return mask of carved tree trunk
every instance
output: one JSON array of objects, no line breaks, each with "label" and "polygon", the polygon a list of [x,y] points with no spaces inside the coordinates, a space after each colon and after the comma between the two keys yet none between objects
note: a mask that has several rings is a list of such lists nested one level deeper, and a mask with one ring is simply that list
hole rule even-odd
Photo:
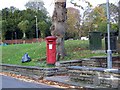
[{"label": "carved tree trunk", "polygon": [[120,2],[119,0],[119,5],[118,9],[119,9],[118,11],[119,15],[118,17],[119,21],[118,20],[119,25],[118,23],[119,27],[119,43],[120,43]]},{"label": "carved tree trunk", "polygon": [[119,14],[118,18],[119,22],[118,20],[119,25],[118,23],[119,28],[119,32],[118,39],[118,51],[120,55],[120,0],[118,3],[119,7],[118,5],[118,16]]},{"label": "carved tree trunk", "polygon": [[52,25],[50,29],[51,30],[51,34],[52,36],[56,36],[57,38],[57,54],[58,56],[57,57],[61,56],[63,59],[65,55],[64,40],[64,39],[66,28],[66,19],[67,13],[66,4],[66,0],[55,0],[55,5],[53,14],[52,19]]}]

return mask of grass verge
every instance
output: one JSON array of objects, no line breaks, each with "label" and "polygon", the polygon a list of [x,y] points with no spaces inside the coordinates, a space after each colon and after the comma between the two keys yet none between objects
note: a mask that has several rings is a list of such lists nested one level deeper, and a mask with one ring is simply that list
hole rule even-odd
[{"label": "grass verge", "polygon": [[[40,43],[24,44],[17,44],[4,46],[0,46],[2,47],[2,63],[9,64],[21,65],[26,66],[36,66],[45,67],[47,66],[46,61],[46,42],[42,42]],[[67,54],[67,56],[62,60],[71,60],[84,58],[88,58],[93,56],[97,56],[106,55],[105,53],[101,53],[101,52],[96,53],[90,50],[89,49],[88,41],[74,40],[66,40],[65,42],[65,46]],[[27,54],[31,57],[32,61],[27,63],[21,63],[22,56],[26,53],[29,53]]]}]

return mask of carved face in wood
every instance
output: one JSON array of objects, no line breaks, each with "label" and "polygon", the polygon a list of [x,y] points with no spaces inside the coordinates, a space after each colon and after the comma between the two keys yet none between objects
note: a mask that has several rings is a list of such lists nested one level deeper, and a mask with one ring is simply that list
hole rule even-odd
[{"label": "carved face in wood", "polygon": [[52,25],[50,29],[51,30],[51,34],[54,36],[64,37],[65,33],[66,25],[66,21],[65,23],[66,19],[67,13],[66,15],[67,11],[66,6],[66,2],[55,2],[55,6],[52,18]]}]

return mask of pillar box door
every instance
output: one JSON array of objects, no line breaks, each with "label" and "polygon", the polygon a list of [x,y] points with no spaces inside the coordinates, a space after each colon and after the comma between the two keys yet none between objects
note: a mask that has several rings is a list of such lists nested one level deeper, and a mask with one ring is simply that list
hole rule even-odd
[{"label": "pillar box door", "polygon": [[55,64],[56,62],[56,40],[57,38],[53,36],[48,36],[46,39],[46,50],[47,60],[47,64]]}]

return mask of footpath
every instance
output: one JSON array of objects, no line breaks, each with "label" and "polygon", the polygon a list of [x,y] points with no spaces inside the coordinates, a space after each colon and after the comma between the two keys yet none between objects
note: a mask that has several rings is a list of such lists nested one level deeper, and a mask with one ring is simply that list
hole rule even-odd
[{"label": "footpath", "polygon": [[[109,70],[106,67],[107,62],[106,61],[106,57],[95,57],[88,59],[77,60],[73,60],[61,62],[56,67],[52,68],[45,68],[30,66],[22,66],[16,65],[4,64],[0,65],[1,67],[2,65],[2,74],[18,78],[24,78],[28,80],[28,79],[47,84],[52,85],[57,85],[61,87],[72,88],[79,88],[79,90],[92,90],[96,88],[110,87],[109,88],[109,90],[119,90],[120,85],[119,80],[120,82],[119,76],[120,78],[120,72],[118,68],[119,68],[118,62],[120,59],[119,55],[118,57],[113,57],[113,69]],[[114,87],[115,87],[115,89],[111,88]],[[84,84],[85,81],[86,84]],[[82,81],[83,83],[81,83]]]}]

